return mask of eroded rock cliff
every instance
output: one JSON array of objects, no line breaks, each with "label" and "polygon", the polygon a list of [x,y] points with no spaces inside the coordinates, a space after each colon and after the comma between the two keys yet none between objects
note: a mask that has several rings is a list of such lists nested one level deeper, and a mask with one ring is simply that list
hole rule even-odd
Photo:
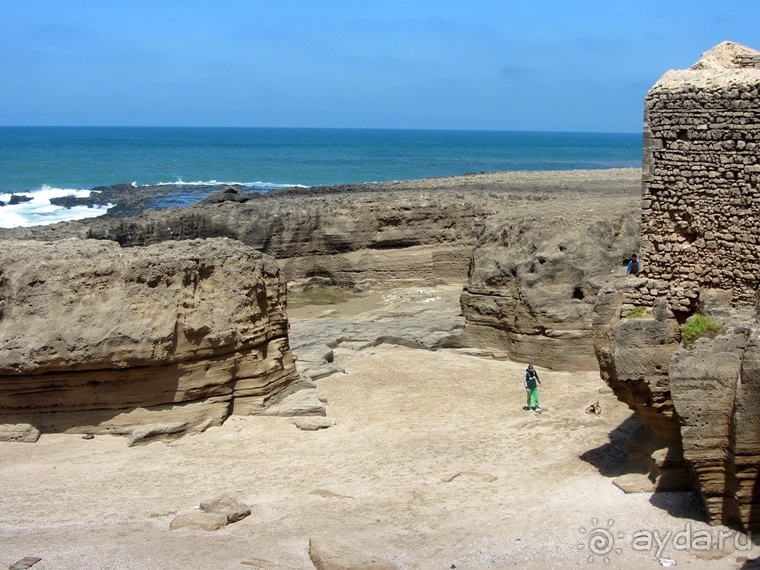
[{"label": "eroded rock cliff", "polygon": [[[23,422],[25,415],[6,413],[18,407],[25,383],[33,387],[21,408],[34,411],[42,431],[92,425],[108,426],[111,431],[154,421],[135,412],[125,415],[124,406],[152,409],[187,401],[182,413],[205,406],[192,425],[200,425],[212,403],[216,423],[228,412],[256,413],[295,385],[285,334],[277,332],[260,359],[282,367],[276,380],[245,368],[251,363],[234,351],[238,310],[227,310],[223,294],[237,300],[237,274],[204,292],[215,304],[184,306],[181,278],[168,253],[155,262],[149,257],[189,238],[231,238],[275,256],[286,280],[292,285],[332,285],[361,290],[402,286],[465,285],[473,245],[480,243],[472,260],[472,284],[463,298],[463,312],[472,321],[466,335],[459,335],[459,321],[445,324],[430,337],[422,324],[407,335],[377,333],[386,342],[424,346],[463,345],[479,347],[496,338],[496,350],[552,367],[587,367],[589,359],[590,300],[613,266],[618,268],[627,251],[634,248],[631,213],[636,209],[639,173],[632,169],[598,171],[497,173],[425,180],[314,189],[297,189],[243,197],[232,187],[190,208],[144,212],[132,217],[109,217],[39,227],[0,231],[0,237],[52,242],[76,236],[86,250],[43,255],[56,275],[64,275],[66,265],[78,266],[73,282],[58,276],[41,297],[27,298],[30,313],[35,302],[47,302],[48,319],[65,328],[78,312],[52,312],[50,300],[55,287],[77,286],[90,308],[108,307],[115,315],[96,326],[79,327],[76,349],[62,351],[57,337],[40,338],[15,356],[17,367],[28,359],[30,370],[9,368],[6,376],[16,383],[13,402],[4,404],[7,425]],[[81,412],[68,425],[47,396],[45,381],[53,375],[74,375],[60,381],[70,386],[52,399]],[[307,400],[268,406],[265,413],[290,413],[294,406],[303,413],[325,412],[317,394]],[[489,301],[499,296],[516,317],[505,341],[504,317],[488,322]],[[41,272],[36,253],[16,254],[9,249],[5,260],[19,276],[27,259],[30,271]],[[152,378],[153,388],[144,383],[145,393],[119,392],[123,379],[136,372]],[[325,348],[317,340],[316,359],[301,360],[301,372],[323,374]],[[501,235],[510,235],[513,258],[503,265]],[[186,373],[204,385],[187,388],[175,379]],[[514,279],[517,296],[511,297],[497,280]],[[267,302],[274,317],[285,300],[276,296]],[[134,274],[129,286],[110,283],[112,262],[115,282]],[[278,316],[272,329],[282,330],[285,315]],[[206,364],[215,369],[213,381],[204,376]],[[212,255],[203,259],[203,266],[217,267]],[[100,406],[100,415],[90,411],[82,415],[89,404]],[[47,353],[56,354],[56,360],[35,362]],[[86,375],[97,369],[107,382]],[[9,433],[26,438],[28,434],[14,427]],[[81,408],[74,384],[84,391]],[[216,267],[212,275],[222,281],[223,270]],[[273,261],[267,257],[264,266],[271,274]],[[208,283],[200,274],[190,282]],[[175,296],[156,297],[158,290]],[[33,242],[13,248],[34,248]],[[112,331],[105,324],[122,323]],[[184,354],[189,346],[197,356]],[[207,324],[207,313],[217,319]]]},{"label": "eroded rock cliff", "polygon": [[173,242],[126,250],[113,241],[71,239],[53,242],[0,240],[0,424],[29,423],[42,432],[131,433],[133,440],[196,431],[220,423],[232,413],[260,413],[291,391],[300,382],[288,344],[285,287],[275,260],[234,240],[220,239]]},{"label": "eroded rock cliff", "polygon": [[517,206],[490,219],[471,256],[468,282],[461,297],[461,304],[466,323],[462,344],[488,349],[518,361],[535,363],[545,367],[567,370],[596,368],[591,327],[594,300],[601,287],[611,279],[620,279],[625,258],[637,249],[639,232],[637,203],[633,197],[589,192],[582,198],[587,207],[579,209],[568,203],[544,202],[528,212]]},{"label": "eroded rock cliff", "polygon": [[594,313],[595,342],[602,377],[619,399],[628,405],[645,425],[633,439],[630,451],[632,470],[641,474],[624,476],[618,483],[626,491],[676,490],[697,489],[703,498],[710,518],[716,523],[738,525],[755,532],[760,526],[760,393],[760,323],[753,308],[738,310],[727,305],[724,295],[716,295],[710,290],[703,290],[695,303],[701,313],[720,323],[721,331],[703,336],[691,343],[683,341],[683,318],[674,313],[665,298],[657,300],[651,310],[642,314],[626,302],[647,284],[645,279],[609,286],[600,293]]}]

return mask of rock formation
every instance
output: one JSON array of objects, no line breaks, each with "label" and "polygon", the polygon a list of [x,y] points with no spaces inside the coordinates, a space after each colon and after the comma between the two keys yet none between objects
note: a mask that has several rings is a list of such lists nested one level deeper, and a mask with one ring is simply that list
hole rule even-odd
[{"label": "rock formation", "polygon": [[460,345],[483,348],[518,359],[556,368],[596,368],[590,331],[593,300],[600,286],[638,246],[639,171],[629,169],[601,171],[517,172],[320,188],[283,190],[243,196],[234,188],[227,188],[188,208],[144,212],[132,217],[108,217],[43,227],[0,230],[0,237],[49,240],[72,236],[114,240],[126,247],[143,246],[164,241],[225,236],[237,239],[276,258],[290,286],[336,286],[349,289],[389,288],[398,286],[467,285],[461,304],[468,323],[466,334],[457,341]]},{"label": "rock formation", "polygon": [[[340,369],[327,360],[334,342],[386,342],[429,348],[444,346],[481,346],[489,330],[504,331],[483,320],[494,280],[487,276],[488,267],[481,263],[506,224],[518,234],[509,238],[523,250],[536,249],[533,264],[515,262],[522,292],[514,307],[534,320],[519,319],[515,336],[498,346],[546,365],[585,366],[589,357],[590,302],[613,263],[618,266],[633,243],[638,172],[632,170],[504,173],[341,187],[288,190],[244,197],[230,187],[191,207],[0,231],[6,252],[2,265],[6,281],[52,270],[51,277],[21,280],[31,291],[13,311],[10,300],[0,327],[18,332],[22,316],[41,309],[55,326],[48,331],[38,319],[28,338],[19,335],[6,367],[0,370],[12,392],[0,395],[1,420],[8,438],[34,439],[36,432],[65,430],[129,432],[134,442],[172,436],[221,421],[228,413],[324,415],[325,400],[304,375],[315,379]],[[263,348],[253,348],[246,336],[260,332],[236,329],[253,308],[235,309],[243,270],[234,268],[227,279],[211,252],[184,267],[179,260],[206,250],[200,241],[191,246],[170,245],[191,238],[206,238],[219,245],[231,238],[274,256],[290,285],[335,285],[350,289],[465,283],[472,248],[482,234],[464,312],[473,322],[463,337],[460,316],[445,314],[439,322],[378,322],[373,336],[357,338],[350,322],[334,324],[321,338],[296,339],[301,377],[293,367],[285,332],[283,283],[275,284],[273,260],[261,257],[268,311],[260,327],[273,331]],[[193,288],[211,286],[203,292],[209,303],[186,305],[185,297],[197,298]],[[33,242],[51,242],[74,237],[80,241],[40,246],[39,255]],[[86,307],[74,310],[80,291],[85,293]],[[144,380],[137,391],[130,386],[138,372]],[[67,303],[53,304],[58,287]],[[74,267],[71,280],[65,276],[67,263]],[[213,280],[206,280],[203,267],[211,268]],[[257,356],[239,354],[241,344]],[[271,373],[248,367],[251,360]],[[47,391],[52,380],[60,393]],[[533,221],[543,219],[540,232]],[[7,240],[34,240],[24,244]]]},{"label": "rock formation", "polygon": [[10,230],[4,236],[40,239],[58,239],[69,236],[113,240],[125,247],[139,247],[164,241],[216,237],[230,237],[277,258],[287,282],[303,282],[352,288],[360,288],[454,281],[460,283],[464,281],[469,253],[476,236],[482,228],[482,219],[491,213],[478,195],[466,195],[463,188],[454,196],[436,186],[411,193],[397,183],[313,189],[292,189],[252,195],[244,201],[235,198],[235,192],[220,192],[190,207],[146,212],[137,216],[121,218],[110,217],[48,227]]},{"label": "rock formation", "polygon": [[170,530],[188,529],[192,530],[215,531],[244,519],[251,515],[251,508],[236,496],[228,493],[215,498],[204,501],[195,510],[181,513],[172,519],[169,525]]},{"label": "rock formation", "polygon": [[326,539],[321,538],[317,539],[311,538],[309,542],[309,556],[316,570],[349,570],[353,569],[374,570],[398,570],[398,566],[391,562],[376,556],[372,556],[348,546]]},{"label": "rock formation", "polygon": [[462,311],[466,319],[465,333],[461,342],[466,345],[487,348],[521,362],[532,362],[545,367],[568,370],[596,369],[591,328],[593,307],[597,292],[609,279],[619,279],[625,258],[638,248],[638,209],[634,200],[612,195],[598,195],[591,199],[593,206],[579,211],[561,203],[543,203],[528,215],[518,209],[501,213],[489,220],[472,253],[467,284],[461,298]]},{"label": "rock formation", "polygon": [[0,230],[0,238],[55,240],[70,237],[114,240],[126,247],[141,246],[172,240],[229,236],[276,258],[288,283],[310,283],[361,289],[412,285],[465,284],[469,257],[488,220],[505,212],[533,216],[547,204],[563,203],[569,211],[577,208],[568,194],[581,204],[600,195],[627,201],[634,210],[640,175],[634,168],[607,171],[545,172],[516,172],[318,188],[277,190],[262,194],[250,194],[245,202],[233,188],[224,190],[191,207],[146,212],[130,217],[112,216],[40,227]]},{"label": "rock formation", "polygon": [[[610,286],[600,293],[594,315],[596,349],[603,378],[646,426],[635,440],[637,460],[657,489],[684,488],[694,484],[701,494],[712,522],[760,530],[760,326],[757,315],[760,274],[760,104],[760,53],[726,41],[708,52],[689,70],[667,72],[646,96],[645,143],[641,223],[643,276]],[[683,328],[699,312],[719,322],[721,330],[691,342],[684,341]]]},{"label": "rock formation", "polygon": [[30,424],[42,432],[129,433],[134,441],[170,437],[220,424],[228,415],[260,413],[298,387],[299,379],[288,343],[284,285],[275,260],[233,240],[217,239],[163,243],[142,248],[123,249],[116,242],[74,239],[51,242],[0,240],[0,396],[0,424]]}]

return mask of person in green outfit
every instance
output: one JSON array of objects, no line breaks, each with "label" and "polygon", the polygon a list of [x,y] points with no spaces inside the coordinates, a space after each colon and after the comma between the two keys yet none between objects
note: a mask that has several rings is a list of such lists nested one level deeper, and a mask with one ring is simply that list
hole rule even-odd
[{"label": "person in green outfit", "polygon": [[538,386],[541,382],[532,364],[529,365],[524,374],[524,384],[527,395],[527,409],[541,412],[541,409],[539,405],[538,394]]}]

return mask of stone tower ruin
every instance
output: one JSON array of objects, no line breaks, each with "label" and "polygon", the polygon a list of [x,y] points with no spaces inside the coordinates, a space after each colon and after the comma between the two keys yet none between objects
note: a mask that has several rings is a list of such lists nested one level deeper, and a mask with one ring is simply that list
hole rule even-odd
[{"label": "stone tower ruin", "polygon": [[760,52],[731,42],[724,42],[709,51],[690,69],[668,72],[650,89],[645,101],[643,196],[642,203],[642,256],[647,278],[668,282],[672,309],[693,312],[700,287],[728,291],[732,305],[756,303],[760,269]]}]

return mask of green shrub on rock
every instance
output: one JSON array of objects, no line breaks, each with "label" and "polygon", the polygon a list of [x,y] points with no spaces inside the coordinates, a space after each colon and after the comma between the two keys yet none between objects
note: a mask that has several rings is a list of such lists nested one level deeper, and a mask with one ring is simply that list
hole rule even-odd
[{"label": "green shrub on rock", "polygon": [[631,318],[637,318],[642,316],[652,311],[649,307],[641,306],[636,306],[627,312],[626,318],[630,319]]},{"label": "green shrub on rock", "polygon": [[683,339],[686,343],[690,343],[702,336],[709,333],[719,333],[722,329],[722,324],[711,317],[699,314],[695,314],[686,321],[682,333]]}]

